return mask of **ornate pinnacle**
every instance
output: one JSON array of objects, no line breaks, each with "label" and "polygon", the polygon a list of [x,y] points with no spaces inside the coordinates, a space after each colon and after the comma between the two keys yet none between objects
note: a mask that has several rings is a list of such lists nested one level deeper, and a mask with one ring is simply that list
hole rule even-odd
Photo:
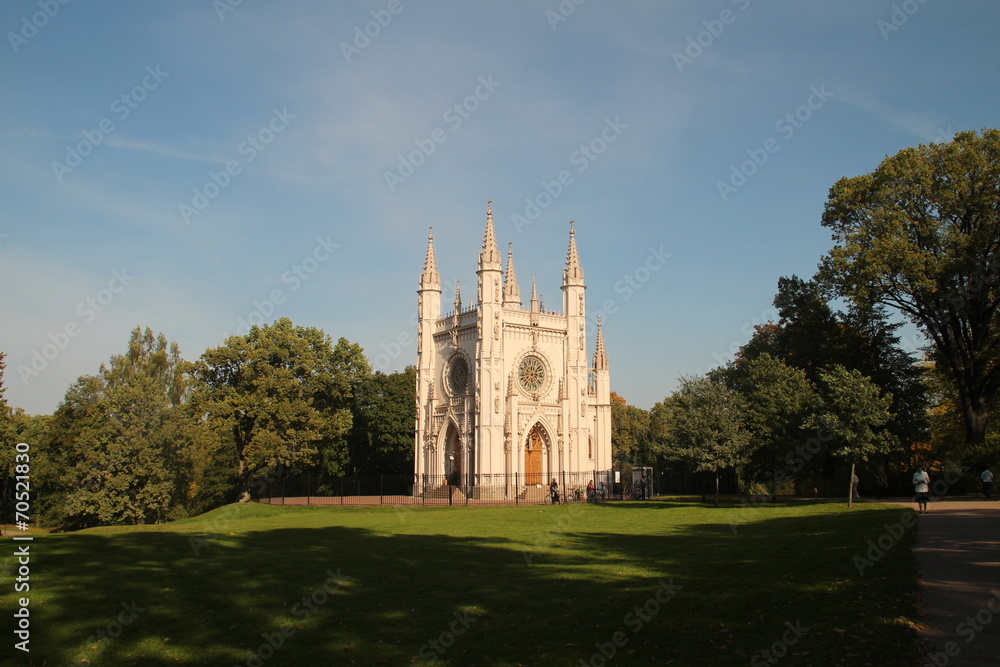
[{"label": "ornate pinnacle", "polygon": [[440,288],[440,277],[437,266],[434,245],[433,226],[429,231],[427,247],[424,267],[420,282],[422,289],[435,288]]},{"label": "ornate pinnacle", "polygon": [[596,345],[596,349],[594,359],[594,370],[609,370],[609,362],[604,343],[601,318],[602,317],[598,316],[597,324]]},{"label": "ornate pinnacle", "polygon": [[501,261],[498,249],[497,244],[492,215],[492,199],[488,203],[486,227],[484,235],[483,247],[479,261],[480,269],[487,269],[485,268],[500,270],[501,266]]},{"label": "ornate pinnacle", "polygon": [[565,286],[570,283],[583,285],[584,276],[583,271],[580,265],[575,238],[575,220],[570,220],[569,243],[566,264],[564,271],[563,282]]},{"label": "ornate pinnacle", "polygon": [[521,297],[514,266],[512,246],[512,242],[508,242],[508,248],[507,265],[504,283],[503,301],[505,305],[509,303],[515,303],[521,307]]}]

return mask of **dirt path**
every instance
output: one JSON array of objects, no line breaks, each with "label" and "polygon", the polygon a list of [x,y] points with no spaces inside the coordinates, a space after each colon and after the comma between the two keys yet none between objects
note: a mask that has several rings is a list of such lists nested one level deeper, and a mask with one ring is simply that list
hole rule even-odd
[{"label": "dirt path", "polygon": [[[924,596],[923,612],[927,627],[926,634],[931,646],[927,664],[942,667],[995,667],[1000,664],[1000,501],[970,498],[933,501],[929,504],[929,512],[918,516],[918,544],[915,550]],[[908,505],[917,509],[914,503],[899,503]]]}]

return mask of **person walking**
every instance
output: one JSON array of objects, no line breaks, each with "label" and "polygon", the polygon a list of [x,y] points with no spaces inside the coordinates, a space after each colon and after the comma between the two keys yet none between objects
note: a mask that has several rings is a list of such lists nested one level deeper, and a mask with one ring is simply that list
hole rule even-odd
[{"label": "person walking", "polygon": [[919,513],[927,513],[927,504],[929,500],[929,489],[930,479],[928,474],[919,465],[912,479],[915,489],[915,495],[914,500],[918,505]]},{"label": "person walking", "polygon": [[982,485],[985,498],[989,500],[992,496],[992,490],[994,479],[994,475],[988,467],[981,474]]},{"label": "person walking", "polygon": [[889,486],[886,471],[884,467],[880,467],[877,472],[876,476],[877,494],[877,498],[882,499],[889,499]]}]

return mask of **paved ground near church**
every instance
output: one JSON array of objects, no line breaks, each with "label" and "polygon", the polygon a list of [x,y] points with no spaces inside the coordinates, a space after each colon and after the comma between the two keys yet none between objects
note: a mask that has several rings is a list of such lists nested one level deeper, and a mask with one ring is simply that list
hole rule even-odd
[{"label": "paved ground near church", "polygon": [[[925,634],[930,644],[927,665],[955,667],[994,667],[1000,664],[1000,502],[973,498],[931,501],[928,513],[918,516],[918,541],[915,553],[922,582]],[[901,504],[916,508],[913,502],[897,501]]]}]

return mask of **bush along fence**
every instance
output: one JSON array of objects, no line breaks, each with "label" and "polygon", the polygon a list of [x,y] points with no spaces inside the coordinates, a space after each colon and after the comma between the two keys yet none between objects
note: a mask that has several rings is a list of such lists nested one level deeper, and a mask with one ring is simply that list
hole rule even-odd
[{"label": "bush along fence", "polygon": [[549,489],[552,478],[556,480],[560,501],[581,502],[586,501],[588,484],[592,481],[600,500],[617,500],[650,497],[656,493],[656,485],[650,468],[628,471],[614,470],[544,475],[539,473],[425,475],[421,474],[354,477],[285,476],[256,478],[252,485],[252,496],[260,502],[274,504],[301,505],[529,505],[551,502]]}]

